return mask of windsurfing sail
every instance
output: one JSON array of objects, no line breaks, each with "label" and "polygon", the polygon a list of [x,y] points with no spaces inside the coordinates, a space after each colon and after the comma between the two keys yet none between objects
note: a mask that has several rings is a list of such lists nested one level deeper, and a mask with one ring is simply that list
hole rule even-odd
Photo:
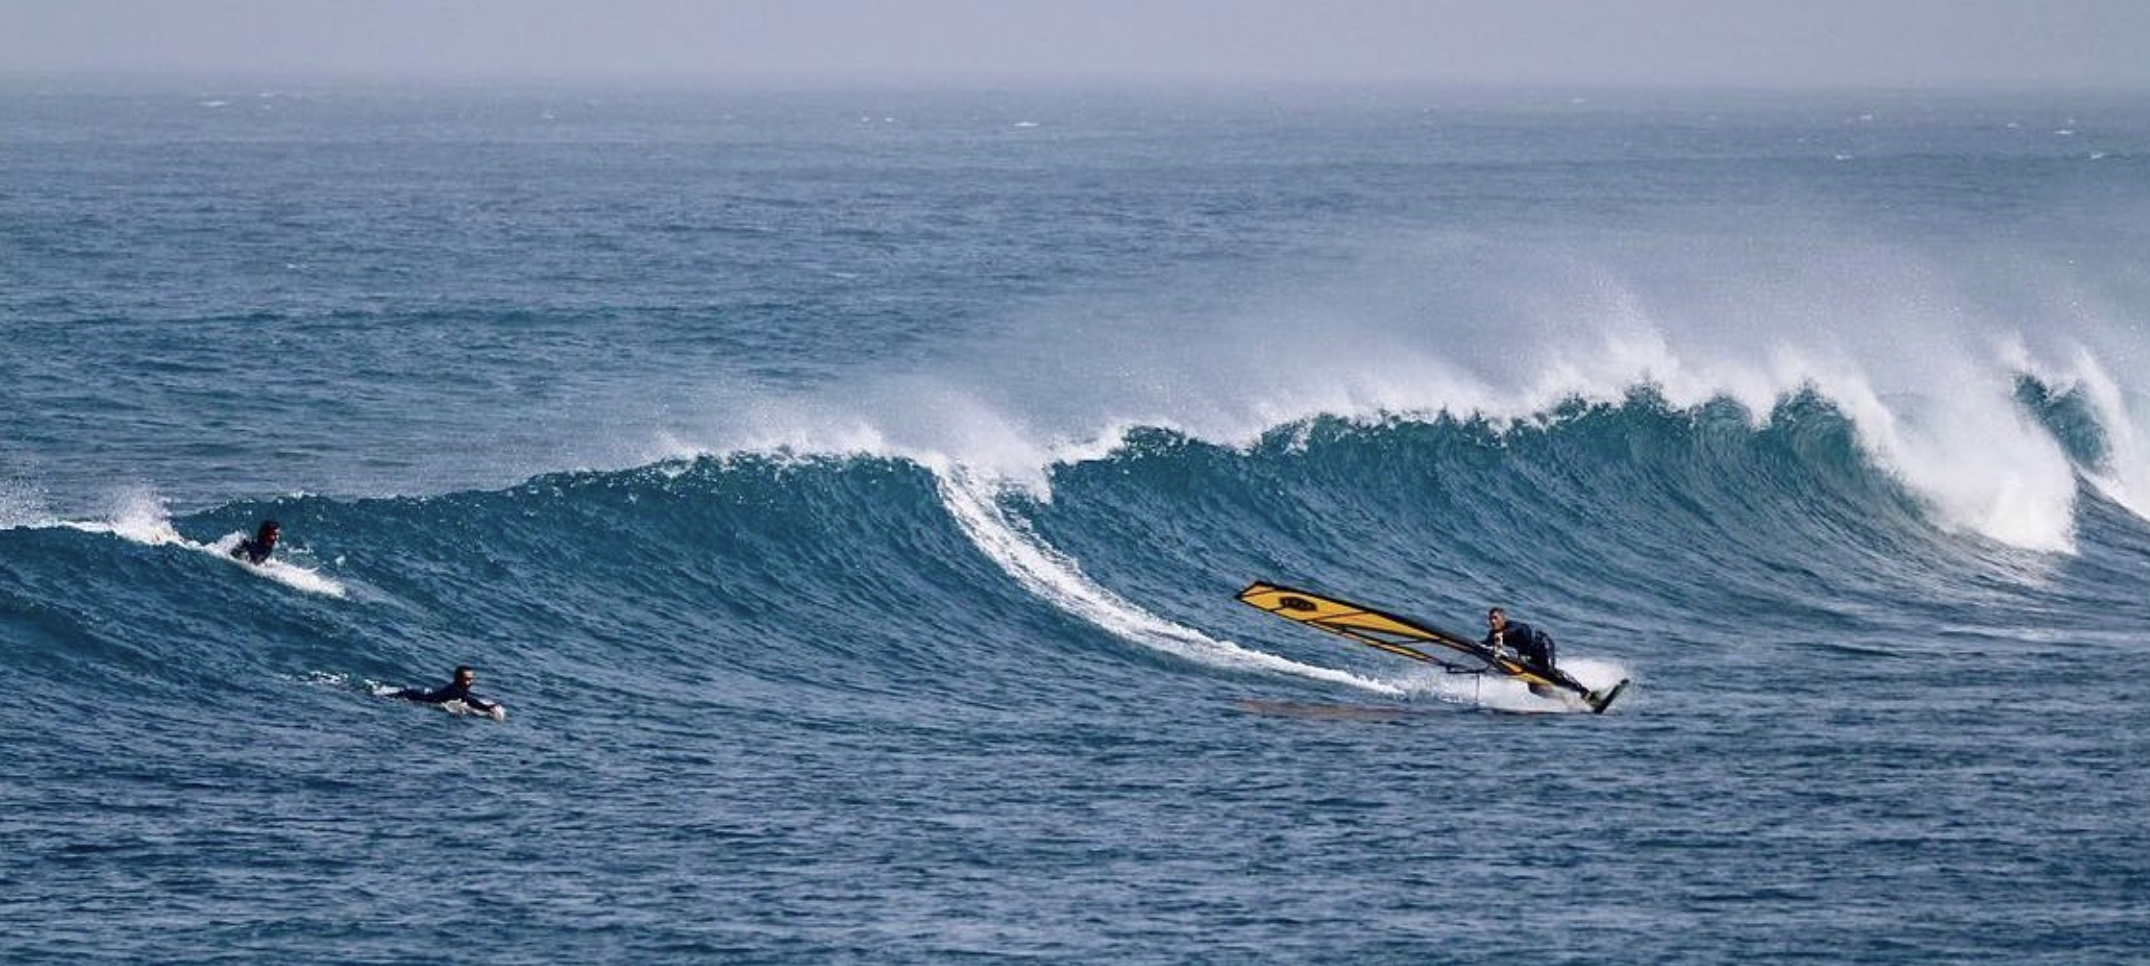
[{"label": "windsurfing sail", "polygon": [[1238,593],[1238,601],[1279,616],[1377,649],[1459,673],[1498,673],[1539,689],[1560,689],[1577,693],[1596,712],[1601,712],[1626,682],[1602,692],[1594,692],[1558,671],[1543,671],[1461,635],[1377,609],[1312,592],[1257,581]]}]

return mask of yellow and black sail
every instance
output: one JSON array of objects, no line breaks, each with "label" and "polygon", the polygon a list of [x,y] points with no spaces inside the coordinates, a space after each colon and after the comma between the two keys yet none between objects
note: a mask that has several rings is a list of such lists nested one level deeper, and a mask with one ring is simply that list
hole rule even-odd
[{"label": "yellow and black sail", "polygon": [[1499,673],[1537,688],[1557,688],[1575,691],[1601,711],[1597,696],[1564,675],[1543,673],[1510,657],[1455,633],[1369,607],[1312,592],[1257,581],[1237,594],[1241,602],[1293,621],[1397,655],[1457,671]]}]

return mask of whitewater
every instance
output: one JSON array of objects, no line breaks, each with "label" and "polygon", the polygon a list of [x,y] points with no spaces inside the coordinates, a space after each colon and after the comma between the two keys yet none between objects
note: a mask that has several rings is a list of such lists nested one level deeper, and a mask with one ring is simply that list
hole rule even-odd
[{"label": "whitewater", "polygon": [[[2105,95],[1329,91],[714,92],[622,88],[10,82],[0,91],[0,673],[0,933],[10,961],[403,962],[414,949],[465,948],[489,961],[1047,962],[2128,962],[2150,938],[2150,807],[2141,667],[2150,623],[2150,111]],[[1564,666],[1592,686],[1635,680],[1612,713],[1591,717],[1502,681],[1446,674],[1276,620],[1231,599],[1253,579],[1318,588],[1474,634],[1491,604],[1554,632]],[[461,663],[514,712],[504,723],[448,715],[375,692],[442,682]],[[286,543],[266,569],[227,556],[261,518],[280,520]]]}]

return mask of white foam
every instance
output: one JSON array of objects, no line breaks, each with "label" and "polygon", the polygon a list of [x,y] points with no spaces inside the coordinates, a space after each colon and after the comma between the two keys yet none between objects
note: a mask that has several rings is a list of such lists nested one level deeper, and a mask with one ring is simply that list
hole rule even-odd
[{"label": "white foam", "polygon": [[1404,691],[1396,685],[1341,671],[1304,664],[1220,640],[1150,613],[1085,576],[1079,564],[1042,540],[1023,523],[1007,514],[999,502],[999,484],[959,468],[950,468],[937,474],[938,487],[945,505],[965,534],[991,559],[1032,594],[1131,643],[1205,665],[1232,670],[1277,673],[1348,686],[1386,695],[1401,695]]},{"label": "white foam", "polygon": [[[852,387],[845,392],[856,408],[821,399],[764,400],[706,446],[668,435],[656,449],[666,458],[714,452],[790,452],[900,456],[931,466],[958,466],[1049,496],[1046,478],[1053,465],[1102,458],[1123,444],[1131,428],[1153,426],[1245,449],[1274,429],[1322,415],[1373,424],[1400,415],[1482,417],[1501,424],[1540,415],[1569,400],[1616,403],[1637,386],[1651,385],[1674,406],[1691,407],[1721,397],[1739,402],[1760,423],[1779,400],[1810,388],[1831,401],[1855,424],[1858,440],[1878,468],[1894,475],[1928,503],[1938,524],[2028,549],[2065,552],[2073,548],[2073,471],[2058,444],[2017,406],[2008,370],[1991,355],[1933,353],[1923,364],[1952,389],[1941,401],[1885,394],[1851,351],[1780,346],[1756,359],[1723,359],[1684,353],[1648,322],[1630,319],[1606,325],[1584,343],[1537,356],[1527,378],[1499,387],[1438,358],[1383,351],[1384,363],[1416,374],[1407,378],[1382,369],[1265,388],[1231,402],[1181,400],[1179,406],[1134,400],[1092,413],[1094,420],[1028,419],[1010,415],[1018,401],[996,400],[940,382],[909,379]],[[2114,419],[2124,410],[2108,405],[2100,413]]]},{"label": "white foam", "polygon": [[[1551,697],[1535,694],[1523,682],[1493,674],[1452,674],[1431,670],[1421,670],[1403,683],[1409,694],[1430,696],[1447,702],[1467,704],[1494,710],[1521,713],[1562,713],[1587,711],[1588,707],[1579,697],[1566,692]],[[1594,658],[1562,659],[1559,668],[1589,689],[1600,691],[1630,677],[1626,667],[1612,660]]]},{"label": "white foam", "polygon": [[1963,389],[1953,398],[1919,412],[1905,412],[1906,404],[1886,402],[1863,376],[1847,367],[1819,381],[1820,390],[1853,419],[1862,442],[1877,462],[1930,502],[1936,521],[1947,528],[1975,532],[2019,548],[2057,552],[2073,551],[2075,481],[2068,458],[2057,442],[2030,419],[2015,402],[2004,370],[1963,368],[1957,377]]},{"label": "white foam", "polygon": [[133,489],[116,495],[104,519],[93,521],[55,521],[53,525],[94,533],[113,535],[133,542],[151,546],[179,544],[195,549],[206,549],[200,545],[188,543],[171,525],[167,508],[162,498],[149,490]]},{"label": "white foam", "polygon": [[2109,449],[2106,467],[2090,477],[2102,493],[2140,518],[2150,521],[2150,432],[2150,398],[2138,396],[2130,399],[2114,381],[2100,373],[2084,384],[2107,437]]},{"label": "white foam", "polygon": [[2101,465],[2083,468],[2085,478],[2108,498],[2139,517],[2150,520],[2150,434],[2150,399],[2131,395],[2089,347],[2077,341],[2062,348],[2067,361],[2055,365],[2019,342],[2010,347],[2009,361],[2017,370],[2030,374],[2056,393],[2081,392],[2101,431],[2107,449]]},{"label": "white foam", "polygon": [[1516,680],[1491,674],[1452,674],[1429,670],[1420,672],[1411,679],[1410,691],[1413,695],[1428,696],[1447,702],[1515,713],[1558,713],[1578,710],[1579,703],[1557,697],[1543,697],[1532,693],[1526,685]]},{"label": "white foam", "polygon": [[315,570],[274,558],[257,565],[240,561],[229,555],[247,536],[244,532],[233,532],[207,544],[188,540],[172,526],[164,500],[149,491],[135,490],[122,494],[112,512],[104,521],[53,521],[48,524],[92,533],[105,534],[148,546],[176,545],[238,565],[250,572],[302,591],[337,598],[347,597],[348,591],[342,583]]},{"label": "white foam", "polygon": [[52,521],[44,491],[27,481],[0,479],[0,529],[7,529],[48,524]]},{"label": "white foam", "polygon": [[[2010,251],[1976,259],[1929,256],[1791,219],[1758,236],[1745,225],[1566,237],[1489,238],[1463,234],[1368,238],[1352,256],[1263,276],[1166,280],[1151,289],[1036,307],[911,372],[859,372],[816,390],[776,396],[742,385],[711,395],[706,426],[676,427],[654,447],[661,454],[771,452],[900,456],[1020,483],[1042,497],[1054,463],[1095,459],[1122,443],[1130,426],[1158,426],[1221,445],[1247,447],[1274,430],[1321,416],[1374,424],[1395,417],[1482,417],[1498,425],[1533,419],[1571,399],[1614,403],[1646,384],[1680,408],[1729,397],[1762,423],[1782,399],[1814,390],[1848,416],[1866,456],[1923,501],[1937,525],[2042,552],[2072,549],[2075,475],[2064,451],[2014,400],[2016,333],[2097,329],[2082,313],[2052,319],[2040,311],[2086,302],[2081,276]],[[2106,485],[2133,501],[2150,492],[2150,447],[2140,402],[2112,375],[2143,354],[2140,334],[2114,323],[2085,376],[2116,445]]]},{"label": "white foam", "polygon": [[[256,565],[242,565],[268,578],[303,591],[336,598],[345,598],[349,592],[342,583],[315,570],[273,558]],[[238,540],[227,536],[231,547],[236,547]],[[229,554],[227,547],[221,553]]]},{"label": "white foam", "polygon": [[721,418],[693,433],[674,431],[660,435],[653,449],[671,458],[742,453],[773,455],[903,457],[930,468],[960,464],[991,477],[1041,488],[1054,458],[1051,442],[1036,442],[1033,428],[1006,416],[977,397],[942,380],[909,376],[865,380],[824,396],[738,397],[716,402]]}]

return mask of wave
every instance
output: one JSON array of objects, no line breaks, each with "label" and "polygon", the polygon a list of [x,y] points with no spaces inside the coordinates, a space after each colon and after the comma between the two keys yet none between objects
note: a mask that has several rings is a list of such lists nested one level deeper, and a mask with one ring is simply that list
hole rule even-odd
[{"label": "wave", "polygon": [[174,529],[162,503],[146,495],[110,521],[54,521],[42,525],[62,527],[89,533],[109,535],[149,547],[172,546],[196,552],[243,567],[246,571],[300,590],[333,598],[342,598],[349,592],[345,585],[314,568],[295,563],[288,559],[269,559],[253,565],[231,556],[247,535],[245,531],[232,531],[205,543],[188,539]]},{"label": "wave", "polygon": [[[1640,389],[1619,403],[1571,402],[1524,423],[1457,417],[1301,420],[1234,447],[1155,427],[1131,429],[1106,451],[1052,465],[1041,485],[931,458],[778,454],[706,456],[617,471],[550,474],[506,490],[359,500],[306,496],[238,503],[168,519],[152,501],[106,520],[0,530],[0,621],[20,628],[28,672],[72,679],[85,662],[116,664],[173,688],[230,689],[269,662],[286,675],[401,681],[458,663],[496,663],[622,699],[732,708],[801,707],[801,694],[821,694],[859,715],[924,699],[985,713],[1016,699],[1098,703],[1132,675],[1158,686],[1223,678],[1257,689],[1303,689],[1537,709],[1528,694],[1435,674],[1285,627],[1230,600],[1247,580],[1263,578],[1327,588],[1453,626],[1499,602],[1554,628],[1587,684],[1645,671],[1635,645],[1665,637],[1830,639],[1890,626],[2035,626],[2037,613],[2071,604],[2125,612],[2150,558],[2142,521],[2090,490],[2075,521],[2083,553],[2040,553],[1942,524],[1927,499],[1870,457],[1854,421],[1814,392],[1788,397],[1761,418],[1729,399],[1687,408]],[[221,559],[224,546],[260,516],[278,516],[299,566],[258,571]],[[1924,634],[1904,641],[1898,654],[1947,645]]]},{"label": "wave", "polygon": [[[1335,418],[1361,422],[1484,418],[1497,425],[1529,425],[1578,402],[1621,406],[1639,386],[1682,411],[1733,402],[1764,423],[1785,400],[1816,396],[1844,417],[1865,459],[1913,492],[1940,525],[2028,549],[2065,552],[2071,547],[2078,477],[2089,477],[2109,499],[2135,509],[2150,486],[2150,407],[2126,365],[2144,351],[2135,317],[2142,301],[2104,250],[2065,263],[1973,241],[1895,239],[1795,219],[1757,240],[1749,225],[1672,223],[1650,230],[1601,226],[1375,233],[1338,241],[1334,259],[1261,264],[1243,276],[1196,278],[1015,309],[996,334],[982,334],[908,368],[847,374],[829,386],[792,393],[745,385],[710,403],[707,421],[666,427],[685,451],[867,452],[952,463],[1038,485],[1054,464],[1097,457],[1138,427],[1161,428],[1230,446],[1249,447],[1278,428]],[[2086,450],[2078,428],[2062,433],[2019,389],[2027,379],[2073,401],[2100,438]]]},{"label": "wave", "polygon": [[1347,685],[1389,695],[1402,693],[1395,685],[1350,674],[1282,659],[1210,637],[1199,631],[1156,616],[1084,576],[1080,564],[1039,539],[1034,529],[1010,513],[1001,500],[1006,485],[986,482],[965,471],[952,471],[939,476],[942,497],[956,523],[979,549],[1034,595],[1119,637],[1189,660],[1229,669],[1271,671]]}]

